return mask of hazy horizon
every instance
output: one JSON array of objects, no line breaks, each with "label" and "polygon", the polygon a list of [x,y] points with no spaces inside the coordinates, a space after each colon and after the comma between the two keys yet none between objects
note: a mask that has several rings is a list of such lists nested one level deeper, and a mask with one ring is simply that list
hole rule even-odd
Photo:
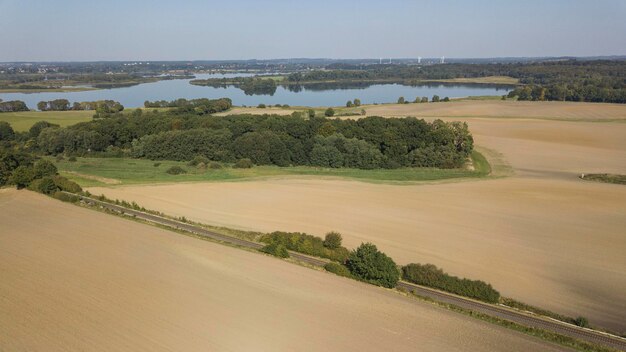
[{"label": "hazy horizon", "polygon": [[[127,60],[55,60],[24,60],[0,61],[1,64],[12,63],[69,63],[124,62],[144,62],[148,63],[161,62],[224,62],[257,61],[305,60],[343,61],[373,60],[377,61],[381,58],[384,64],[391,58],[387,57],[382,58],[364,57],[361,58],[357,57],[334,58],[318,57],[277,57],[275,58],[266,58],[220,59],[209,59],[151,60],[150,58]],[[496,60],[517,59],[559,59],[563,58],[588,59],[603,58],[610,59],[616,58],[619,59],[626,59],[626,54],[615,54],[611,55],[563,56],[503,56],[481,57],[445,57],[445,61],[468,60],[485,60],[492,59]],[[400,61],[417,60],[419,57],[391,57],[392,60]],[[438,60],[442,57],[420,57],[421,61],[430,60]]]},{"label": "hazy horizon", "polygon": [[546,3],[536,0],[513,4],[487,0],[468,3],[453,0],[437,1],[342,1],[334,2],[325,0],[313,3],[294,3],[282,0],[261,3],[248,0],[215,3],[196,0],[184,2],[139,0],[128,2],[117,0],[88,3],[76,0],[60,0],[53,3],[41,0],[0,0],[0,31],[8,35],[0,36],[0,47],[9,49],[0,51],[0,62],[101,61],[165,61],[236,60],[288,58],[413,58],[418,57],[483,58],[507,57],[618,56],[626,54],[626,1],[606,0],[593,2],[557,0]]}]

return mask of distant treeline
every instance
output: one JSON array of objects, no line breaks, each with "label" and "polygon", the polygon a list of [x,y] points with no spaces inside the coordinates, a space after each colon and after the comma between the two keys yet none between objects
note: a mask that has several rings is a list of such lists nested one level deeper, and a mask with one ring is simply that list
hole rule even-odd
[{"label": "distant treeline", "polygon": [[428,122],[414,118],[399,119],[395,118],[369,117],[357,120],[343,120],[314,117],[266,115],[262,116],[244,115],[220,117],[214,116],[208,117],[185,113],[175,109],[164,112],[153,111],[145,114],[138,110],[130,114],[120,114],[63,128],[44,128],[37,136],[37,145],[45,154],[102,152],[114,148],[128,151],[135,157],[152,159],[179,160],[191,160],[197,156],[203,156],[211,160],[231,162],[240,159],[249,159],[257,165],[306,165],[337,168],[342,167],[369,169],[379,168],[422,167],[454,168],[463,166],[473,149],[473,139],[466,124],[457,122],[450,123],[439,120]]},{"label": "distant treeline", "polygon": [[560,84],[544,86],[532,84],[516,88],[508,93],[509,98],[517,97],[520,100],[545,101],[579,101],[596,102],[617,103],[626,104],[626,88],[615,89],[590,85],[574,85]]},{"label": "distant treeline", "polygon": [[162,100],[158,101],[144,101],[144,107],[149,108],[177,108],[170,111],[172,113],[179,114],[190,113],[194,113],[198,115],[208,114],[225,111],[232,107],[232,101],[228,98],[215,99],[211,100],[206,98],[195,99],[189,100],[182,98],[177,100],[169,101]]},{"label": "distant treeline", "polygon": [[26,105],[23,101],[16,100],[12,101],[7,101],[5,102],[0,99],[0,113],[5,112],[7,112],[30,111]]},{"label": "distant treeline", "polygon": [[520,83],[527,86],[515,90],[510,94],[524,100],[557,100],[626,103],[626,60],[614,61],[604,60],[588,61],[568,60],[551,62],[502,64],[451,64],[416,66],[412,65],[368,65],[359,69],[327,70],[319,70],[303,73],[294,73],[287,76],[286,81],[294,83],[321,82],[380,81],[396,81],[408,84],[437,79],[472,78],[494,76],[507,76],[519,79]]},{"label": "distant treeline", "polygon": [[278,87],[275,80],[270,78],[252,77],[235,77],[233,78],[214,78],[199,80],[192,80],[190,83],[195,85],[217,87],[224,87],[232,85],[243,90],[246,95],[273,95]]},{"label": "distant treeline", "polygon": [[90,101],[84,102],[75,102],[72,104],[66,99],[57,99],[50,101],[41,101],[37,104],[37,108],[42,111],[57,111],[80,110],[95,110],[100,113],[116,113],[124,110],[124,106],[118,102],[111,100]]},{"label": "distant treeline", "polygon": [[[24,73],[6,73],[0,74],[0,89],[47,89],[60,88],[68,85],[89,84],[95,88],[101,88],[103,89],[125,87],[131,86],[143,83],[160,81],[161,80],[193,78],[195,76],[185,73],[178,75],[167,74],[161,71],[151,72],[93,72],[91,67],[86,63],[76,63],[75,67],[63,64],[53,69],[46,67],[45,69],[51,71],[44,73],[36,72],[28,72],[34,65],[27,70],[23,67]],[[124,70],[132,70],[129,66],[121,69]]]},{"label": "distant treeline", "polygon": [[264,79],[256,77],[254,78],[244,78],[239,87],[243,90],[246,95],[252,95],[259,94],[268,95],[272,95],[276,92],[277,86],[276,81],[272,79]]}]

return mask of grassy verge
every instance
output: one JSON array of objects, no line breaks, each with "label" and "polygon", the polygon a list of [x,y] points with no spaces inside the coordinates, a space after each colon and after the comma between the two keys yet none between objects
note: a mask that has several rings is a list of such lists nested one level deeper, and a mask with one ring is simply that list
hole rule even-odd
[{"label": "grassy verge", "polygon": [[505,305],[519,310],[531,312],[536,314],[545,316],[550,317],[554,319],[572,324],[576,323],[574,318],[562,315],[540,308],[523,303],[507,297],[501,297],[501,303]]},{"label": "grassy verge", "polygon": [[626,175],[612,174],[584,174],[584,176],[581,175],[581,179],[591,181],[609,183],[626,185]]},{"label": "grassy verge", "polygon": [[93,111],[25,111],[23,112],[14,112],[0,113],[0,121],[5,121],[9,123],[14,130],[22,132],[24,131],[28,131],[33,124],[40,121],[47,121],[54,124],[57,124],[63,127],[75,124],[81,122],[90,121],[95,112]]},{"label": "grassy verge", "polygon": [[543,340],[584,352],[618,352],[618,350],[586,342],[567,336],[537,328],[525,326],[520,324],[492,316],[467,309],[451,304],[437,301],[430,298],[418,295],[411,292],[411,295],[420,299],[455,312],[463,314],[471,317],[477,319],[494,324],[532,336],[539,338]]},{"label": "grassy verge", "polygon": [[473,101],[490,101],[494,100],[499,101],[497,100],[502,100],[502,96],[496,95],[485,95],[481,96],[471,96],[459,98],[451,98],[450,100],[454,102]]},{"label": "grassy verge", "polygon": [[[119,158],[77,158],[76,163],[65,160],[55,162],[60,174],[78,183],[83,187],[159,183],[215,181],[231,181],[270,177],[291,176],[307,176],[338,177],[373,182],[413,182],[485,177],[490,171],[490,166],[486,159],[480,153],[475,151],[472,155],[475,170],[458,169],[412,168],[366,170],[341,168],[337,169],[302,166],[289,167],[267,166],[256,166],[250,169],[237,169],[226,166],[220,169],[200,169],[188,166],[186,162],[166,161],[153,161],[141,159]],[[186,170],[187,174],[173,175],[167,174],[166,170],[173,166],[178,166]]]}]

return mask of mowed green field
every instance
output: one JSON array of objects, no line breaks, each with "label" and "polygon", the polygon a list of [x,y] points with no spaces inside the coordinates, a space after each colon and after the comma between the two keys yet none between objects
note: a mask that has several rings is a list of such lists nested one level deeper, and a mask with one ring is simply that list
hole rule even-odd
[{"label": "mowed green field", "polygon": [[75,124],[81,122],[90,121],[95,112],[93,111],[26,111],[24,112],[14,112],[0,113],[0,121],[5,121],[9,123],[15,131],[28,131],[33,124],[40,121],[47,121],[51,123],[57,124],[63,127]]},{"label": "mowed green field", "polygon": [[[304,166],[287,167],[269,166],[256,166],[250,169],[237,169],[224,164],[222,169],[199,169],[192,166],[188,166],[186,162],[166,161],[154,161],[141,159],[119,158],[78,158],[74,163],[67,160],[54,161],[61,174],[75,181],[84,187],[97,186],[110,186],[134,184],[221,181],[255,179],[267,177],[296,176],[309,176],[338,177],[380,183],[393,182],[413,182],[468,178],[478,178],[487,176],[490,172],[490,166],[486,159],[478,152],[474,152],[472,156],[475,170],[457,169],[412,168],[367,170],[342,168],[338,169],[312,167]],[[187,174],[171,175],[165,171],[173,166],[179,166],[186,170]]]}]

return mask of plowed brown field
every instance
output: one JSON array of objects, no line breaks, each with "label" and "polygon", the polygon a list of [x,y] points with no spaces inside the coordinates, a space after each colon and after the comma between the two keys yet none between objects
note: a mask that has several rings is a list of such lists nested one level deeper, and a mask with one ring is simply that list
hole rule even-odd
[{"label": "plowed brown field", "polygon": [[98,212],[63,203],[28,191],[0,190],[0,351],[328,351],[351,350],[374,351],[413,351],[420,349],[431,351],[555,351],[561,350],[530,337],[435,307],[389,291],[287,263],[270,257],[199,240]]}]

